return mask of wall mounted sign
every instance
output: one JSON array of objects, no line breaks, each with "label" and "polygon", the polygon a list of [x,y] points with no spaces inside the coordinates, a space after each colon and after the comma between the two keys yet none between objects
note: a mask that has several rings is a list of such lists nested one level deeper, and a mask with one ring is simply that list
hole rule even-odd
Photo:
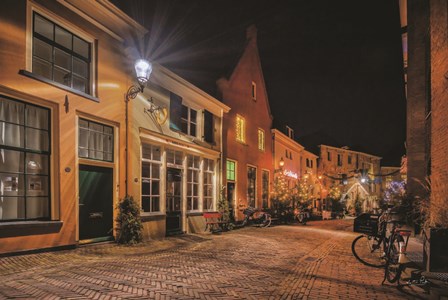
[{"label": "wall mounted sign", "polygon": [[293,179],[298,179],[298,174],[290,170],[284,170],[283,174],[288,177],[295,178]]}]

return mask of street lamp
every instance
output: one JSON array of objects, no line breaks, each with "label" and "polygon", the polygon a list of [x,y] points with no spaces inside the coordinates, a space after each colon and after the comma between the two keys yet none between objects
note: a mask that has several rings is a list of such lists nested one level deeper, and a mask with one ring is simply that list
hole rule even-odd
[{"label": "street lamp", "polygon": [[281,168],[283,167],[285,163],[283,159],[283,158],[282,156],[279,162],[280,169]]},{"label": "street lamp", "polygon": [[134,65],[137,80],[139,85],[131,85],[128,90],[125,97],[126,108],[125,109],[125,130],[126,128],[125,145],[125,196],[128,196],[128,156],[128,129],[129,125],[128,114],[128,104],[130,100],[135,99],[138,94],[143,92],[146,85],[152,72],[152,64],[148,61],[144,59],[138,59]]}]

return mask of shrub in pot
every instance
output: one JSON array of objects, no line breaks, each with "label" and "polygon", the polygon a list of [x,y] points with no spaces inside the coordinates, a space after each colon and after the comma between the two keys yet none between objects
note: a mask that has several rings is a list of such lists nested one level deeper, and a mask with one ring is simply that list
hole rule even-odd
[{"label": "shrub in pot", "polygon": [[143,235],[142,233],[143,227],[140,216],[140,207],[137,203],[132,196],[127,196],[118,203],[118,214],[116,218],[117,225],[116,229],[117,233],[116,242],[122,244],[135,244],[140,243],[143,239]]}]

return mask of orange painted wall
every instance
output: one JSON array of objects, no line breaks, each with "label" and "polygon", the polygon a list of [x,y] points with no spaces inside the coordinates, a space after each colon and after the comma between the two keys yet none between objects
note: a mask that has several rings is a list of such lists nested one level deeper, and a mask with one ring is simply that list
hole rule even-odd
[{"label": "orange painted wall", "polygon": [[[82,116],[115,127],[115,152],[114,163],[96,163],[87,159],[86,163],[112,167],[114,171],[114,206],[124,194],[125,174],[124,176],[125,146],[125,107],[124,96],[130,83],[128,75],[130,68],[125,67],[130,64],[124,57],[122,44],[110,36],[55,1],[34,1],[42,10],[55,15],[96,40],[96,51],[97,67],[94,75],[99,103],[70,92],[19,74],[19,70],[27,69],[26,63],[27,47],[26,30],[28,21],[26,0],[4,2],[0,11],[0,65],[3,69],[0,73],[0,93],[25,102],[34,103],[51,109],[52,138],[51,175],[52,220],[59,220],[64,223],[57,233],[22,235],[14,237],[0,238],[0,253],[11,252],[77,244],[78,179],[77,134],[77,117]],[[63,105],[68,96],[69,106],[68,112]],[[66,168],[71,169],[67,173]]]}]

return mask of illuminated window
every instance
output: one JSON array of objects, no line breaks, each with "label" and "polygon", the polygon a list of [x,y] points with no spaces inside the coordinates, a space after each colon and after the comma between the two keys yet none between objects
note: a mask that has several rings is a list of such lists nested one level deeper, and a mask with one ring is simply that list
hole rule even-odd
[{"label": "illuminated window", "polygon": [[198,156],[188,155],[187,160],[188,167],[187,174],[187,210],[191,211],[199,209],[199,175],[200,171],[199,166],[199,162],[200,158]]},{"label": "illuminated window", "polygon": [[90,76],[91,52],[91,44],[36,13],[33,16],[33,44],[32,67],[32,72],[36,74],[58,83],[85,93],[90,93]]},{"label": "illuminated window", "polygon": [[236,140],[243,143],[246,141],[246,135],[245,131],[246,131],[245,119],[239,115],[237,115],[236,120]]},{"label": "illuminated window", "polygon": [[247,177],[248,181],[247,186],[247,197],[248,205],[252,207],[256,207],[256,172],[257,168],[248,165],[247,170]]},{"label": "illuminated window", "polygon": [[227,180],[231,181],[235,181],[236,177],[235,175],[236,167],[236,162],[229,160],[227,160],[226,165],[227,174],[226,175]]},{"label": "illuminated window", "polygon": [[256,92],[256,83],[254,82],[252,82],[251,88],[251,92],[252,98],[255,102],[256,98],[257,100],[256,95],[257,97]]},{"label": "illuminated window", "polygon": [[161,151],[160,147],[148,144],[142,144],[142,154],[141,177],[141,207],[144,212],[160,212],[160,180],[161,176],[160,174],[162,162],[161,161]]},{"label": "illuminated window", "polygon": [[181,131],[186,134],[192,136],[196,136],[197,120],[197,111],[192,109],[191,108],[184,105],[182,105],[181,120]]},{"label": "illuminated window", "polygon": [[113,135],[113,127],[112,127],[91,121],[83,119],[79,119],[79,138],[78,153],[79,157],[111,162],[113,161],[113,146],[114,142]]},{"label": "illuminated window", "polygon": [[203,180],[204,181],[203,186],[203,210],[212,210],[213,208],[213,189],[214,167],[214,161],[210,159],[204,159],[203,162],[204,175]]},{"label": "illuminated window", "polygon": [[258,131],[258,149],[262,151],[265,151],[265,134],[264,130],[259,128]]}]

